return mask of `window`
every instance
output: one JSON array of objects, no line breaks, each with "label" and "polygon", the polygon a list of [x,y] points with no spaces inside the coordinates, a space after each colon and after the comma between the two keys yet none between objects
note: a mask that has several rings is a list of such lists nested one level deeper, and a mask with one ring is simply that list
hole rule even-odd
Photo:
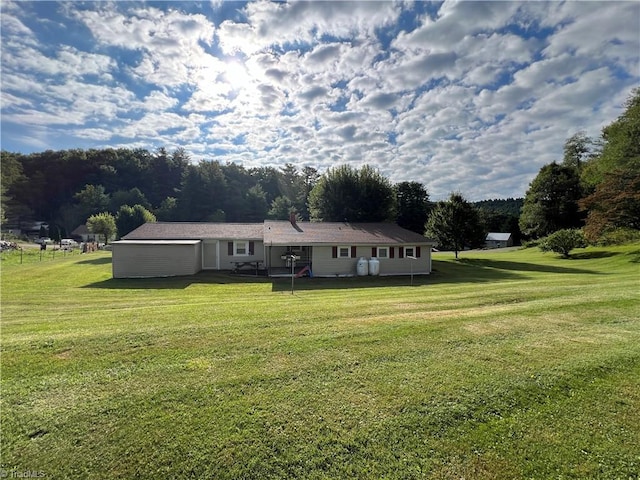
[{"label": "window", "polygon": [[356,246],[332,246],[332,258],[355,258],[357,254],[357,250]]},{"label": "window", "polygon": [[228,256],[249,256],[254,255],[255,242],[251,241],[239,241],[228,241]]},{"label": "window", "polygon": [[377,252],[376,254],[377,258],[389,258],[389,247],[379,247],[377,248]]},{"label": "window", "polygon": [[234,255],[239,256],[244,256],[248,255],[248,246],[246,241],[238,241],[234,242]]},{"label": "window", "polygon": [[419,246],[407,246],[409,247],[404,247],[404,255],[407,257],[420,258],[421,256],[421,247]]}]

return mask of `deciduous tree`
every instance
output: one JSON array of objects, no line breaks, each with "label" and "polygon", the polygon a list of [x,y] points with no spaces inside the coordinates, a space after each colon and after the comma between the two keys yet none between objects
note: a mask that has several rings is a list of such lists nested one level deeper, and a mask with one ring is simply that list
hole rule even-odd
[{"label": "deciduous tree", "polygon": [[602,149],[599,155],[594,156],[585,166],[582,176],[584,182],[594,187],[603,180],[608,173],[618,170],[637,169],[640,162],[640,88],[635,88],[625,104],[625,111],[613,122],[602,130]]},{"label": "deciduous tree", "polygon": [[563,165],[574,168],[579,172],[581,171],[583,166],[590,158],[594,150],[594,141],[582,131],[573,135],[565,142],[563,152]]},{"label": "deciduous tree", "polygon": [[327,171],[319,180],[309,195],[309,202],[311,219],[318,221],[373,222],[393,221],[395,217],[395,196],[391,182],[370,165],[365,165],[359,171],[347,165],[343,165]]},{"label": "deciduous tree", "polygon": [[604,179],[597,186],[592,194],[581,200],[580,205],[588,211],[584,232],[589,241],[595,243],[604,234],[618,228],[625,228],[640,230],[640,168],[628,168],[614,171],[605,175]]},{"label": "deciduous tree", "polygon": [[137,204],[132,207],[128,205],[121,206],[115,218],[118,236],[121,237],[129,233],[145,223],[156,222],[156,217],[142,205]]},{"label": "deciduous tree", "polygon": [[20,189],[20,183],[24,182],[25,178],[22,167],[17,155],[3,150],[0,154],[0,223],[5,224],[8,219],[16,220],[19,222],[20,207],[17,208],[9,191],[13,187]]},{"label": "deciduous tree", "polygon": [[615,121],[603,129],[603,144],[601,153],[590,161],[583,173],[583,180],[592,186],[591,193],[580,202],[580,206],[588,212],[585,227],[585,234],[590,241],[595,242],[602,236],[618,228],[640,230],[640,88],[634,90],[626,105],[624,113]]},{"label": "deciduous tree", "polygon": [[459,193],[452,193],[447,201],[439,201],[430,214],[426,227],[427,236],[436,240],[441,248],[454,251],[457,259],[458,252],[467,247],[472,248],[484,245],[485,232],[482,226],[478,210]]},{"label": "deciduous tree", "polygon": [[86,218],[89,216],[105,210],[109,207],[110,197],[105,191],[105,188],[101,185],[93,185],[87,184],[81,191],[77,192],[74,196],[81,213]]},{"label": "deciduous tree", "polygon": [[400,182],[394,186],[396,197],[397,211],[396,222],[399,226],[423,235],[425,229],[425,225],[428,218],[430,206],[429,196],[424,185],[418,182]]},{"label": "deciduous tree", "polygon": [[174,197],[167,197],[162,201],[160,205],[155,211],[156,218],[160,221],[172,221],[177,220],[177,199]]},{"label": "deciduous tree", "polygon": [[117,229],[114,216],[106,211],[92,216],[86,221],[87,229],[92,233],[103,236],[105,245],[109,240],[115,236]]},{"label": "deciduous tree", "polygon": [[582,225],[583,217],[579,212],[578,202],[582,195],[582,191],[579,174],[574,167],[560,165],[554,162],[543,167],[533,181],[526,193],[521,216],[519,222],[520,228],[523,234],[536,238],[541,238],[557,230],[565,228],[574,228]]},{"label": "deciduous tree", "polygon": [[142,205],[145,209],[150,209],[151,205],[148,201],[145,195],[141,192],[139,188],[135,187],[127,191],[118,190],[111,195],[110,206],[110,212],[118,212],[121,206],[126,205]]}]

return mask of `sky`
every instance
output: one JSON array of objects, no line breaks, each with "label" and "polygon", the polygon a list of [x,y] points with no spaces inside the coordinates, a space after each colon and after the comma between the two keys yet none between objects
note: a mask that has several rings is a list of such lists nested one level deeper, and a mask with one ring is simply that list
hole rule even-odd
[{"label": "sky", "polygon": [[254,167],[310,166],[322,173],[337,165],[373,166],[392,182],[415,181],[424,184],[432,200],[444,199],[455,190],[470,200],[521,197],[542,166],[562,159],[564,141],[579,131],[595,137],[621,114],[633,88],[640,84],[640,1],[509,2],[454,1],[436,2],[390,1],[238,2],[205,1],[155,2],[33,2],[1,0],[1,149],[24,153],[77,148],[184,148],[193,162],[214,160]]}]

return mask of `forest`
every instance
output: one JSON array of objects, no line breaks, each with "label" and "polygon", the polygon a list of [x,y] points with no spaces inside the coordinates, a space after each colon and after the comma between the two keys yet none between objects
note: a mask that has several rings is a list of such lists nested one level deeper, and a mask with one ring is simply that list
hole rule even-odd
[{"label": "forest", "polygon": [[319,175],[314,169],[304,168],[300,171],[291,164],[279,170],[271,167],[248,169],[232,163],[224,164],[214,161],[203,161],[193,164],[185,150],[179,149],[169,153],[164,147],[153,152],[143,149],[122,149],[48,151],[26,155],[2,151],[2,192],[6,223],[14,225],[36,221],[45,221],[68,232],[85,222],[89,216],[101,212],[109,212],[115,215],[123,205],[141,205],[154,214],[159,221],[212,221],[247,222],[264,220],[272,208],[295,208],[305,216],[306,196]]},{"label": "forest", "polygon": [[[280,169],[272,167],[248,168],[232,163],[223,164],[217,161],[203,161],[192,163],[186,151],[180,149],[170,152],[163,148],[153,152],[143,149],[122,149],[44,151],[27,155],[2,151],[2,183],[4,223],[6,227],[23,228],[37,221],[44,221],[63,238],[97,212],[108,212],[115,216],[123,206],[141,205],[155,216],[158,221],[231,222],[260,222],[266,219],[288,219],[291,211],[295,211],[301,220],[313,220],[309,207],[309,195],[322,176],[317,170],[307,166],[300,168],[288,163]],[[423,232],[427,214],[432,205],[425,188],[415,182],[402,182],[391,187],[405,202],[394,200],[392,217],[383,220],[403,222],[403,217],[425,217],[413,228]],[[482,201],[477,205],[486,212],[488,226],[498,229],[510,226],[516,229],[522,199]],[[406,205],[407,194],[416,195],[421,213],[417,214]],[[336,167],[341,172],[353,170],[348,167]]]}]

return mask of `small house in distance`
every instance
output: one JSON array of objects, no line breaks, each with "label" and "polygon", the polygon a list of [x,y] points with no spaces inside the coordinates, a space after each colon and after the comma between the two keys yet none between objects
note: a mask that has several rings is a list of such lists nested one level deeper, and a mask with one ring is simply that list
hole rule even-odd
[{"label": "small house in distance", "polygon": [[485,244],[486,248],[500,248],[509,247],[513,246],[513,235],[510,233],[499,233],[491,232],[486,235]]},{"label": "small house in distance", "polygon": [[260,271],[270,276],[279,276],[293,271],[296,275],[306,273],[315,276],[328,277],[357,275],[357,262],[375,257],[379,275],[429,274],[431,270],[431,248],[435,243],[419,234],[389,223],[347,223],[276,221],[267,221],[260,223],[207,223],[167,222],[147,223],[112,244],[112,265],[114,278],[159,277],[195,274],[202,270],[243,271],[256,274]]},{"label": "small house in distance", "polygon": [[96,242],[96,234],[89,232],[88,228],[87,228],[86,224],[82,224],[75,229],[70,233],[72,238],[81,242]]}]

